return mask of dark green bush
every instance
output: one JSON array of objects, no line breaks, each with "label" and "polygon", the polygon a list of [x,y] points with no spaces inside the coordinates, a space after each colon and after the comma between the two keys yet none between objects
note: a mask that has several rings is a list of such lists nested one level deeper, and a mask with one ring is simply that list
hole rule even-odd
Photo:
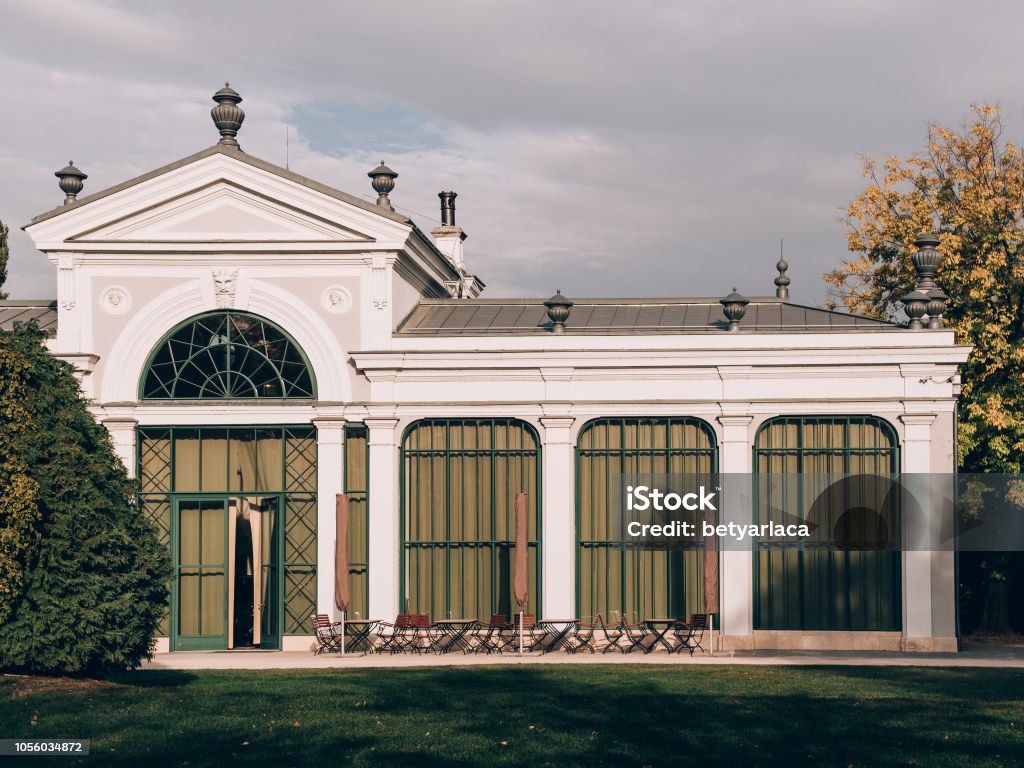
[{"label": "dark green bush", "polygon": [[[134,502],[133,485],[114,452],[107,431],[92,417],[80,395],[71,366],[55,358],[44,347],[45,335],[34,326],[0,332],[0,483],[0,538],[9,542],[0,555],[11,561],[9,571],[17,577],[3,597],[6,616],[0,624],[0,668],[34,673],[95,675],[136,666],[149,655],[161,617],[166,610],[170,558]],[[35,513],[26,516],[24,493],[32,491]]]}]

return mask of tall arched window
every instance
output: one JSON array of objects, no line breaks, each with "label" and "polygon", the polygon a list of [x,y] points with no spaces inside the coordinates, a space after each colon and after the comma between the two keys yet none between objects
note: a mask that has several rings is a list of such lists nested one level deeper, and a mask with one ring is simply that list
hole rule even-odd
[{"label": "tall arched window", "polygon": [[436,620],[450,617],[486,620],[494,613],[509,615],[517,610],[514,599],[512,566],[515,537],[515,497],[526,492],[528,505],[528,612],[538,613],[540,589],[539,570],[539,442],[532,426],[518,419],[430,419],[416,422],[407,429],[402,444],[402,612],[426,613]]},{"label": "tall arched window", "polygon": [[301,349],[288,334],[268,321],[246,312],[219,311],[192,318],[176,328],[160,342],[150,356],[141,381],[140,394],[142,399],[172,400],[287,398],[315,398],[315,383],[311,369]]},{"label": "tall arched window", "polygon": [[901,624],[901,597],[898,493],[894,492],[899,466],[898,440],[891,425],[875,416],[786,417],[769,419],[758,431],[753,455],[757,486],[756,522],[808,522],[811,534],[798,542],[791,538],[757,539],[754,548],[755,629],[778,630],[900,630]]},{"label": "tall arched window", "polygon": [[690,417],[642,418],[612,418],[594,419],[582,428],[576,449],[578,550],[577,565],[578,614],[586,619],[599,613],[609,622],[625,616],[633,620],[657,617],[680,617],[703,610],[703,542],[696,541],[671,548],[646,548],[622,537],[622,503],[616,492],[624,475],[682,475],[710,480],[717,470],[717,453],[713,431],[705,422]]}]

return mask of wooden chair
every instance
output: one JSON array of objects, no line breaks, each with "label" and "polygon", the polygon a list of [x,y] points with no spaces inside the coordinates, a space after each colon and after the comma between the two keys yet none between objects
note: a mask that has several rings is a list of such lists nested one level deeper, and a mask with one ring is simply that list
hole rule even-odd
[{"label": "wooden chair", "polygon": [[486,625],[481,625],[476,634],[478,642],[473,652],[501,653],[509,647],[508,631],[510,628],[505,616],[501,614],[492,614],[489,621]]},{"label": "wooden chair", "polygon": [[[522,644],[524,651],[532,650],[537,640],[535,614],[525,612],[522,616]],[[520,641],[520,617],[518,613],[511,616],[507,625],[509,638],[507,647],[513,651],[518,652]]]},{"label": "wooden chair", "polygon": [[596,617],[598,627],[605,641],[602,651],[603,654],[615,649],[621,653],[626,653],[627,649],[623,648],[620,644],[626,637],[624,624],[620,624],[612,627],[607,626],[602,615],[599,612]]},{"label": "wooden chair", "polygon": [[331,652],[340,651],[340,645],[341,637],[337,630],[338,624],[331,622],[330,617],[326,614],[312,614],[310,618],[317,644],[317,648],[314,651],[314,655],[318,655],[324,652]]},{"label": "wooden chair", "polygon": [[594,646],[595,632],[598,626],[594,621],[589,622],[591,623],[577,622],[573,632],[572,639],[574,644],[567,646],[566,650],[571,653],[575,653],[581,651],[588,651],[592,653],[597,653]]},{"label": "wooden chair", "polygon": [[704,613],[690,615],[689,623],[679,625],[674,632],[680,643],[676,650],[688,649],[692,657],[697,648],[704,652],[702,645],[703,637],[708,625],[708,614]]}]

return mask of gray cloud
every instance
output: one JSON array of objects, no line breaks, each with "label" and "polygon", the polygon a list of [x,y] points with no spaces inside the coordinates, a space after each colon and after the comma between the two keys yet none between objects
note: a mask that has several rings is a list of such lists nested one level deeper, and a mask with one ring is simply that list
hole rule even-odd
[{"label": "gray cloud", "polygon": [[[0,125],[0,218],[16,227],[61,201],[52,172],[71,158],[90,175],[86,189],[92,192],[210,145],[216,137],[208,118],[209,96],[226,78],[242,93],[248,118],[240,137],[245,150],[281,164],[288,125],[292,168],[353,193],[371,196],[365,172],[383,157],[401,174],[393,199],[431,224],[441,187],[458,190],[459,223],[468,230],[467,257],[495,295],[548,295],[558,286],[569,295],[722,295],[734,285],[748,294],[770,294],[779,238],[785,236],[795,298],[817,304],[825,297],[819,275],[845,258],[845,237],[835,212],[862,188],[857,154],[907,153],[923,146],[928,120],[957,124],[973,102],[1002,100],[1014,118],[1020,113],[1016,77],[1024,10],[1003,3],[901,2],[654,3],[562,2],[303,3],[65,2],[5,5],[5,46],[0,54],[6,118]],[[17,297],[54,295],[54,271],[19,230],[12,233],[11,294]]]}]

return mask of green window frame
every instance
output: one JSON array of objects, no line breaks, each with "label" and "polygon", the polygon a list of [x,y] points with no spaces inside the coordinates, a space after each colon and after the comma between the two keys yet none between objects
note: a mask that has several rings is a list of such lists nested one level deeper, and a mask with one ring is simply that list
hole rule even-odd
[{"label": "green window frame", "polygon": [[250,313],[230,310],[206,313],[186,320],[166,335],[150,354],[140,381],[139,398],[145,400],[316,399],[316,389],[313,371],[303,351],[287,333],[266,319]]},{"label": "green window frame", "polygon": [[580,430],[575,451],[577,556],[576,561],[576,613],[585,619],[601,614],[607,622],[625,618],[635,621],[657,617],[681,617],[703,611],[703,542],[698,540],[667,549],[646,548],[618,536],[621,526],[616,524],[622,510],[614,491],[617,477],[640,474],[706,476],[711,485],[718,470],[718,450],[715,432],[707,422],[693,417],[600,417],[587,422]]},{"label": "green window frame", "polygon": [[368,429],[364,424],[354,423],[345,426],[345,441],[344,490],[349,500],[349,566],[350,600],[348,615],[354,619],[367,618],[369,581],[368,555],[369,543],[369,458]]},{"label": "green window frame", "polygon": [[[155,526],[161,541],[170,548],[172,506],[175,499],[248,493],[280,496],[283,513],[283,577],[282,626],[285,634],[309,635],[309,616],[315,612],[317,591],[317,444],[315,427],[308,425],[185,426],[149,426],[136,428],[136,455],[138,500],[142,510]],[[232,459],[237,445],[265,440],[272,471],[255,472],[249,477]],[[165,621],[160,630],[166,635],[170,628]]]},{"label": "green window frame", "polygon": [[[901,555],[899,548],[899,509],[891,508],[881,538],[888,541],[850,543],[849,510],[841,492],[811,512],[815,516],[812,536],[800,542],[755,540],[753,550],[754,629],[767,630],[844,631],[898,631],[902,628]],[[769,522],[769,501],[764,494],[781,492],[765,480],[773,474],[795,478],[784,492],[797,494],[794,504],[801,511],[828,486],[833,476],[871,474],[897,479],[900,467],[899,438],[890,422],[871,415],[777,416],[759,426],[753,449],[753,468],[755,476],[755,523]],[[892,505],[897,496],[888,496]]]},{"label": "green window frame", "polygon": [[526,611],[540,616],[541,559],[541,447],[535,427],[519,419],[467,418],[463,419],[424,419],[409,425],[404,432],[400,452],[401,524],[400,563],[401,605],[404,612],[428,614],[436,620],[449,617],[487,620],[494,613],[510,615],[516,611],[512,583],[512,559],[515,532],[514,501],[517,493],[526,491],[528,503],[529,595]]}]

